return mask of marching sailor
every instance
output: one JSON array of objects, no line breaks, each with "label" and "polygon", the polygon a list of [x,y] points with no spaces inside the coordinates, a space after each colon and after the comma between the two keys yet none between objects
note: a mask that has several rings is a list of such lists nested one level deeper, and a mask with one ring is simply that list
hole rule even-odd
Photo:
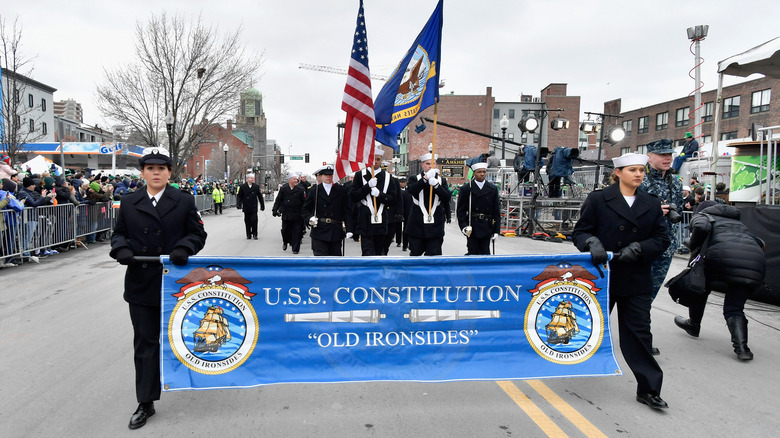
[{"label": "marching sailor", "polygon": [[479,162],[471,166],[474,176],[473,180],[465,184],[459,189],[457,205],[457,216],[459,227],[467,238],[467,255],[490,255],[490,242],[496,239],[500,231],[500,212],[499,193],[497,187],[486,180],[487,170],[487,163]]},{"label": "marching sailor", "polygon": [[357,216],[355,228],[355,232],[360,235],[362,256],[384,255],[384,247],[388,232],[388,216],[387,205],[393,205],[398,194],[389,174],[381,169],[381,164],[384,150],[380,147],[375,150],[374,169],[364,169],[354,174],[350,198],[357,207]]},{"label": "marching sailor", "polygon": [[334,171],[332,166],[327,166],[318,170],[316,174],[317,178],[321,183],[312,186],[309,190],[303,209],[304,218],[311,228],[311,235],[312,249],[315,256],[342,256],[342,239],[352,237],[352,226],[350,218],[350,209],[347,189],[339,184],[333,182],[333,175]]},{"label": "marching sailor", "polygon": [[444,235],[444,228],[447,217],[448,207],[452,196],[450,192],[445,178],[441,177],[438,168],[432,168],[432,163],[435,158],[431,153],[426,153],[420,157],[422,173],[409,178],[407,189],[413,200],[413,206],[407,214],[407,231],[409,239],[410,256],[430,255],[441,255]]}]

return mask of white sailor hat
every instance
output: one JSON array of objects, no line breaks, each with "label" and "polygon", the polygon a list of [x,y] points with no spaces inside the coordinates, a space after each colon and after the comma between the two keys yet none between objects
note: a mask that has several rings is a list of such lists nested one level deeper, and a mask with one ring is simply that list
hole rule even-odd
[{"label": "white sailor hat", "polygon": [[[431,153],[427,153],[420,156],[420,161],[422,162],[427,161],[432,159],[433,157]],[[438,159],[438,154],[436,154],[435,159]]]},{"label": "white sailor hat", "polygon": [[254,178],[255,176],[255,174],[253,173],[248,173],[246,176],[246,178]]},{"label": "white sailor hat", "polygon": [[481,169],[487,169],[488,165],[487,163],[483,162],[477,162],[472,165],[471,168],[474,171]]},{"label": "white sailor hat", "polygon": [[332,166],[328,165],[324,166],[320,169],[320,174],[323,175],[333,175],[334,173],[334,169]]},{"label": "white sailor hat", "polygon": [[375,149],[374,154],[375,152],[375,156],[384,156],[385,152],[383,148],[381,146],[377,146]]},{"label": "white sailor hat", "polygon": [[643,166],[647,164],[649,158],[646,154],[630,153],[626,153],[618,157],[612,159],[615,168],[621,168],[626,166],[637,165],[641,165]]},{"label": "white sailor hat", "polygon": [[322,166],[318,168],[313,172],[314,177],[315,176],[319,176],[317,175],[327,166]]},{"label": "white sailor hat", "polygon": [[294,178],[295,179],[299,178],[297,177],[299,176],[295,173],[291,173],[287,174],[287,179],[289,180]]}]

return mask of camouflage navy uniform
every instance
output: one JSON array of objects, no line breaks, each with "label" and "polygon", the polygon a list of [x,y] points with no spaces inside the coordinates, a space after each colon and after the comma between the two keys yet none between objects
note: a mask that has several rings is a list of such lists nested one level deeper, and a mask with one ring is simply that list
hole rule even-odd
[{"label": "camouflage navy uniform", "polygon": [[[663,205],[673,203],[678,206],[678,213],[682,208],[683,202],[682,185],[681,181],[672,174],[671,171],[667,171],[664,177],[663,172],[653,168],[648,164],[646,167],[646,175],[640,187],[642,189],[651,194],[657,195]],[[680,224],[672,224],[665,218],[671,243],[663,254],[655,259],[652,264],[653,292],[652,297],[654,300],[664,282],[674,254],[680,245],[680,240],[678,230]],[[649,152],[654,152],[652,147],[654,143],[647,145]]]}]

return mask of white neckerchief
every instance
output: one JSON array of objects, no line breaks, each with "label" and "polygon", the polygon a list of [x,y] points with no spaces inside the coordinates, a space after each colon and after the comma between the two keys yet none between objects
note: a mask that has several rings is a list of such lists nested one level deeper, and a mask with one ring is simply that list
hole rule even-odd
[{"label": "white neckerchief", "polygon": [[[430,214],[427,210],[424,199],[425,188],[418,193],[418,198],[412,198],[413,202],[418,205],[423,215],[428,215],[433,216],[440,202],[438,195],[433,191],[433,199]],[[423,172],[420,176],[420,179],[423,179],[425,174]]]},{"label": "white neckerchief", "polygon": [[636,195],[632,196],[627,196],[623,195],[624,198],[631,208],[636,199]]},{"label": "white neckerchief", "polygon": [[331,190],[333,186],[333,184],[332,183],[328,184],[326,183],[322,183],[323,187],[328,195],[330,195]]},{"label": "white neckerchief", "polygon": [[[371,215],[375,215],[381,217],[384,209],[384,204],[379,205],[376,211],[374,209],[373,203],[370,192],[365,199],[361,200],[361,203],[369,208]],[[389,187],[390,179],[386,177],[384,180],[384,188],[380,191],[386,194]],[[369,177],[370,181],[371,174],[369,169],[365,169],[365,175]],[[375,168],[374,173],[374,177],[378,176],[382,169],[376,170]],[[363,179],[365,180],[365,176]]]},{"label": "white neckerchief", "polygon": [[483,190],[484,185],[486,181],[487,180],[484,180],[480,182],[475,180],[476,181],[474,181],[481,191],[482,188]]}]

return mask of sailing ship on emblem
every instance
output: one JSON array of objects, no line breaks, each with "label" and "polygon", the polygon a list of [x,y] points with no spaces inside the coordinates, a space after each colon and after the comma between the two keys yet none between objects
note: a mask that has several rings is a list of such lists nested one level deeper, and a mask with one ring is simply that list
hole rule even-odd
[{"label": "sailing ship on emblem", "polygon": [[561,301],[551,316],[551,322],[546,325],[547,335],[547,342],[551,344],[568,344],[571,339],[580,332],[576,316],[572,310],[572,303],[569,301]]},{"label": "sailing ship on emblem", "polygon": [[210,306],[200,322],[200,327],[195,331],[193,335],[195,341],[194,352],[216,352],[223,344],[231,339],[228,320],[223,316],[223,309],[218,306]]}]

